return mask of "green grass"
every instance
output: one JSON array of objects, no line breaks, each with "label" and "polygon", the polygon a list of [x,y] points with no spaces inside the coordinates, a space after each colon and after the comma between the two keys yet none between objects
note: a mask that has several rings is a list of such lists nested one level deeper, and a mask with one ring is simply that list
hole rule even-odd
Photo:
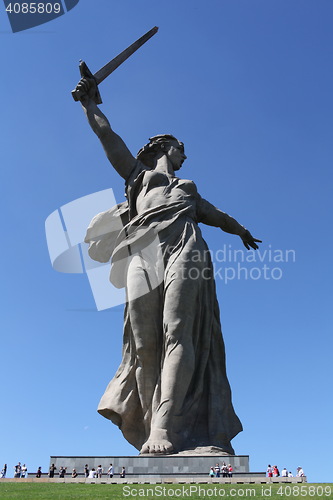
[{"label": "green grass", "polygon": [[33,500],[60,500],[83,499],[95,500],[140,499],[144,498],[152,500],[167,499],[190,499],[195,500],[221,498],[237,499],[244,498],[253,498],[260,500],[270,498],[271,500],[290,499],[298,498],[308,500],[333,499],[333,484],[311,484],[307,483],[290,485],[249,485],[245,484],[239,485],[128,485],[98,484],[30,483],[0,483],[0,499]]},{"label": "green grass", "polygon": [[219,485],[215,484],[187,485],[178,484],[170,485],[137,485],[93,484],[35,483],[0,483],[0,499],[35,500],[66,500],[77,499],[102,500],[133,499],[144,498],[153,500],[164,499],[188,499],[197,500],[205,498],[254,498],[260,500],[269,498],[273,500],[302,498],[306,500],[333,499],[333,484],[311,484],[307,483],[290,485],[283,484],[279,485],[255,485],[251,484],[233,485]]}]

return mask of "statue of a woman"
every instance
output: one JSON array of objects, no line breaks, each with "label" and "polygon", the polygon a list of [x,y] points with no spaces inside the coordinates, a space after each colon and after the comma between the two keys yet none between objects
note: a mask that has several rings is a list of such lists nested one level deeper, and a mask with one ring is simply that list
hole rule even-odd
[{"label": "statue of a woman", "polygon": [[[234,454],[230,441],[243,428],[232,406],[230,388],[226,374],[224,345],[221,330],[211,257],[198,225],[200,222],[240,236],[246,248],[258,249],[257,240],[234,219],[200,197],[194,182],[178,178],[177,173],[186,158],[183,144],[171,135],[157,135],[133,157],[124,142],[112,129],[108,121],[92,99],[96,91],[94,80],[84,77],[76,88],[90,125],[101,141],[108,159],[126,183],[126,202],[94,218],[88,230],[86,241],[90,243],[90,255],[98,261],[112,261],[111,280],[116,286],[125,286],[127,297],[125,310],[123,356],[122,362],[115,376],[109,384],[99,404],[98,412],[118,425],[126,439],[143,454],[168,454],[200,447],[212,446],[221,448],[225,453]],[[123,225],[116,230],[112,225],[116,215],[121,218]]]}]

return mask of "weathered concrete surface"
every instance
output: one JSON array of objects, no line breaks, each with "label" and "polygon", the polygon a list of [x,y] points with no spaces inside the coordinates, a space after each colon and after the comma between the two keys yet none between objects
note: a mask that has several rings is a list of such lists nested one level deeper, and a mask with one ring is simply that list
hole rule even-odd
[{"label": "weathered concrete surface", "polygon": [[177,475],[182,476],[207,476],[211,467],[218,463],[221,465],[225,462],[232,465],[234,473],[246,475],[249,471],[249,456],[245,455],[241,456],[185,456],[181,455],[157,456],[141,456],[106,457],[90,457],[50,456],[50,466],[53,462],[59,472],[60,467],[67,467],[67,472],[70,473],[74,467],[78,473],[83,473],[85,464],[88,464],[89,469],[96,468],[101,464],[104,470],[104,478],[111,462],[114,468],[114,478],[119,477],[123,465],[126,470],[126,479],[133,476],[143,476],[147,477],[162,476],[160,477]]},{"label": "weathered concrete surface", "polygon": [[[257,249],[259,240],[233,218],[201,197],[194,182],[179,178],[177,174],[186,158],[184,144],[169,134],[153,136],[134,158],[122,139],[112,129],[109,122],[96,104],[96,81],[88,77],[80,80],[75,90],[92,129],[100,139],[108,159],[116,171],[126,182],[126,201],[119,206],[95,217],[88,228],[86,240],[91,258],[101,262],[112,262],[110,279],[117,288],[126,287],[127,302],[125,311],[123,359],[115,377],[110,382],[99,404],[98,412],[118,426],[127,440],[143,454],[168,454],[204,446],[217,446],[230,455],[235,454],[230,441],[243,429],[233,407],[230,388],[226,372],[224,344],[221,329],[212,262],[198,223],[217,227],[228,233],[238,235],[247,249]],[[117,215],[122,224],[116,231],[114,225]]]}]

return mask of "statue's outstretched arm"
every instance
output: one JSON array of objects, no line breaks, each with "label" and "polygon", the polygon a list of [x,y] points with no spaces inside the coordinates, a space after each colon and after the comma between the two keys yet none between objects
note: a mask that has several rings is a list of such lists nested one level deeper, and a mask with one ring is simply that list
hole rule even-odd
[{"label": "statue's outstretched arm", "polygon": [[248,230],[243,226],[235,219],[224,212],[223,212],[207,201],[208,200],[201,199],[200,207],[199,212],[199,222],[212,226],[221,228],[223,231],[240,236],[243,242],[244,246],[248,249],[252,248],[254,249],[258,249],[257,243],[261,243],[262,241],[254,238]]},{"label": "statue's outstretched arm", "polygon": [[126,180],[135,166],[136,160],[131,153],[124,142],[112,129],[108,120],[95,103],[92,98],[95,93],[95,87],[96,83],[91,78],[82,78],[76,88],[78,94],[84,111],[91,127],[100,140],[106,153],[107,157],[117,172]]}]

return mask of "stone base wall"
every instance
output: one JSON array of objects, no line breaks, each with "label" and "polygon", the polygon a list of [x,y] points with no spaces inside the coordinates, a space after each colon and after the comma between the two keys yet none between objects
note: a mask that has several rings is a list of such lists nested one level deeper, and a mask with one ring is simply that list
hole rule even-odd
[{"label": "stone base wall", "polygon": [[166,456],[111,456],[107,457],[103,456],[94,457],[90,456],[83,457],[67,456],[50,456],[50,466],[53,462],[57,468],[56,474],[61,467],[67,467],[67,474],[70,474],[74,467],[80,476],[83,473],[85,464],[88,464],[89,469],[96,468],[101,464],[104,470],[103,477],[105,477],[111,462],[114,468],[114,477],[118,477],[123,466],[126,470],[126,477],[138,477],[142,476],[149,477],[160,476],[198,476],[203,477],[209,474],[210,467],[214,467],[216,463],[219,463],[221,468],[222,463],[231,464],[235,475],[246,475],[249,471],[249,455],[235,456],[197,456],[175,455],[170,455]]}]

